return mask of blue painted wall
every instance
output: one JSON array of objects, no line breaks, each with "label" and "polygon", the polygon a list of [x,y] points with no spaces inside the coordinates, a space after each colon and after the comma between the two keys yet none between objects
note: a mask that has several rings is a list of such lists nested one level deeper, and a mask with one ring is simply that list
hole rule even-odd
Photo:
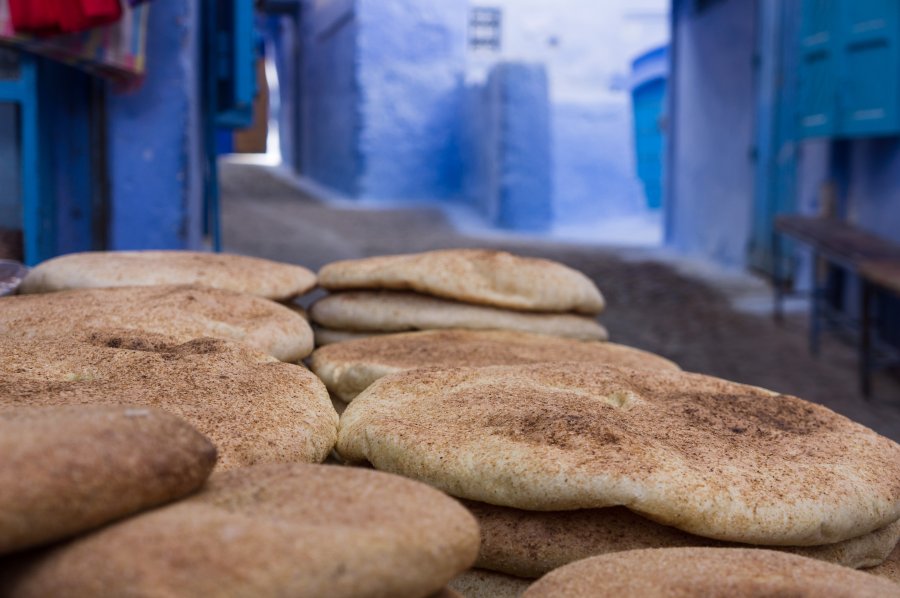
[{"label": "blue painted wall", "polygon": [[553,126],[554,196],[554,211],[557,223],[567,226],[644,211],[641,185],[635,174],[634,156],[632,152],[632,110],[629,102],[624,98],[586,103],[558,102],[552,105]]},{"label": "blue painted wall", "polygon": [[359,144],[362,163],[360,195],[371,198],[441,198],[458,196],[460,191],[460,136],[463,107],[463,79],[466,59],[468,0],[357,0],[358,36],[358,56],[361,126]]},{"label": "blue painted wall", "polygon": [[754,3],[741,0],[723,0],[698,13],[694,12],[691,1],[678,4],[673,36],[675,63],[670,86],[670,120],[673,131],[670,142],[668,171],[670,176],[666,209],[666,242],[686,254],[710,258],[727,266],[740,267],[745,266],[752,219],[754,172],[751,152],[754,136],[754,77],[752,60],[754,48]]},{"label": "blue painted wall", "polygon": [[302,82],[302,44],[303,40],[294,17],[284,16],[269,16],[266,20],[266,27],[264,33],[266,57],[272,59],[277,70],[278,83],[277,94],[274,89],[270,89],[270,106],[272,110],[270,118],[276,118],[279,131],[279,147],[283,162],[298,172],[303,171],[302,152],[302,137],[300,101],[300,86]]},{"label": "blue painted wall", "polygon": [[282,131],[298,101],[303,139],[295,149],[289,139],[281,144],[288,162],[297,150],[303,156],[299,170],[314,180],[351,197],[387,199],[416,199],[460,196],[461,127],[465,93],[463,87],[465,62],[468,1],[458,0],[437,3],[424,0],[308,0],[304,5],[302,39],[303,56],[301,96],[297,101],[285,87],[293,69],[288,56],[291,32],[275,32],[281,88]]},{"label": "blue painted wall", "polygon": [[493,192],[497,205],[495,224],[503,228],[519,230],[540,231],[548,229],[553,221],[552,203],[553,193],[552,173],[551,120],[549,109],[549,87],[546,69],[543,65],[502,63],[496,66],[489,76],[488,87],[496,89],[495,96],[499,98],[499,143],[497,162],[498,175],[494,180],[496,187]]},{"label": "blue painted wall", "polygon": [[861,140],[851,142],[851,159],[850,184],[847,200],[847,214],[848,220],[878,235],[900,242],[900,141],[896,138],[882,138]]},{"label": "blue painted wall", "polygon": [[46,59],[38,59],[38,92],[41,99],[41,160],[44,177],[44,200],[55,213],[53,255],[95,249],[102,235],[95,236],[94,195],[100,182],[93,180],[91,120],[91,78],[81,71]]},{"label": "blue painted wall", "polygon": [[[828,178],[828,173],[830,158],[830,141],[822,139],[806,141],[798,145],[797,167],[795,191],[795,212],[800,214],[811,215],[819,214],[821,209],[820,196],[822,185]],[[812,256],[808,248],[798,244],[794,244],[794,279],[796,287],[800,290],[807,291],[811,288],[812,268]]]},{"label": "blue painted wall", "polygon": [[302,159],[302,172],[319,182],[350,196],[356,196],[360,193],[361,153],[359,138],[362,124],[361,105],[358,79],[359,73],[358,43],[359,27],[357,4],[354,0],[315,0],[305,4],[304,17],[303,69],[301,118],[303,122]]},{"label": "blue painted wall", "polygon": [[107,104],[108,124],[108,172],[110,191],[109,243],[112,249],[200,247],[202,240],[202,149],[200,107],[198,35],[199,31],[199,0],[189,0],[185,2],[155,2],[150,12],[147,77],[140,89],[132,92],[109,92]]},{"label": "blue painted wall", "polygon": [[498,174],[497,163],[494,158],[499,142],[499,119],[497,115],[499,104],[492,102],[492,92],[497,92],[482,84],[466,85],[464,92],[464,116],[462,120],[461,149],[461,198],[489,219],[494,217],[491,193],[496,186],[495,178]]},{"label": "blue painted wall", "polygon": [[464,153],[462,188],[466,197],[493,224],[501,228],[530,231],[546,230],[553,222],[553,163],[551,133],[551,120],[546,69],[541,65],[517,63],[498,63],[491,70],[485,85],[467,88],[462,148]]}]

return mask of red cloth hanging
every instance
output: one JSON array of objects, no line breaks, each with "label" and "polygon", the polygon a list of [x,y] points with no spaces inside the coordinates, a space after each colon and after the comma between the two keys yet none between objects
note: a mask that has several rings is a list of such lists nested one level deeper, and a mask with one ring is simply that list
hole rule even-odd
[{"label": "red cloth hanging", "polygon": [[68,33],[80,31],[116,22],[121,18],[122,11],[119,0],[58,0],[60,4],[61,9],[60,29]]},{"label": "red cloth hanging", "polygon": [[41,34],[51,34],[60,32],[59,6],[60,0],[9,0],[10,15],[15,31],[23,33]]},{"label": "red cloth hanging", "polygon": [[44,35],[76,32],[116,22],[121,18],[122,12],[119,0],[9,0],[10,14],[16,32]]}]

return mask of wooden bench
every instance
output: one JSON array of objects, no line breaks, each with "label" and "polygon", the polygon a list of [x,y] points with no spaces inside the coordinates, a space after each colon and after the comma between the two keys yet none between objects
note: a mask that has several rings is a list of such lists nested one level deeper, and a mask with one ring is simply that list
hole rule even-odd
[{"label": "wooden bench", "polygon": [[810,350],[815,355],[818,351],[823,324],[834,323],[838,316],[826,301],[826,290],[823,264],[833,265],[856,275],[860,280],[860,290],[858,318],[847,318],[842,315],[842,323],[856,329],[859,358],[859,377],[861,392],[868,398],[871,393],[871,374],[878,364],[878,358],[873,352],[873,297],[877,289],[900,297],[900,246],[834,218],[787,215],[776,218],[773,242],[773,284],[775,291],[775,318],[780,320],[783,313],[783,300],[786,293],[786,278],[780,270],[783,263],[781,236],[787,236],[809,246],[813,253],[811,306],[810,313]]}]

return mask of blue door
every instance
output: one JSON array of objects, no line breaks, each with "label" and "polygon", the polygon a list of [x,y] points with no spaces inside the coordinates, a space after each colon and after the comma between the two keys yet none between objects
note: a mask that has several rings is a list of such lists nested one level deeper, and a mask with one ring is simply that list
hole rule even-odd
[{"label": "blue door", "polygon": [[851,137],[893,135],[900,133],[900,4],[895,0],[803,0],[801,7],[801,22],[799,38],[799,102],[797,136],[802,137]]},{"label": "blue door", "polygon": [[648,51],[635,58],[632,63],[632,94],[634,130],[634,143],[637,175],[643,184],[647,206],[652,209],[662,208],[662,192],[665,139],[663,131],[662,120],[664,115],[668,69],[668,46],[662,46]]},{"label": "blue door", "polygon": [[[795,201],[795,179],[798,145],[796,141],[797,61],[804,59],[795,52],[799,23],[799,15],[792,3],[779,0],[759,0],[757,7],[757,38],[755,80],[756,103],[755,176],[753,224],[751,234],[748,261],[752,268],[771,273],[775,270],[773,244],[773,222],[777,215],[794,211]],[[784,275],[790,275],[790,263],[778,264],[778,271]]]},{"label": "blue door", "polygon": [[837,113],[836,99],[837,87],[837,58],[839,49],[836,30],[837,22],[837,0],[802,0],[802,21],[799,44],[800,66],[803,73],[799,87],[799,134],[805,137],[826,137],[834,135],[837,129],[836,121]]},{"label": "blue door", "polygon": [[900,4],[895,0],[841,0],[839,16],[842,57],[838,102],[840,117],[840,133],[844,136],[861,136],[890,134],[900,130],[900,49],[898,42]]},{"label": "blue door", "polygon": [[642,181],[648,208],[655,209],[662,207],[662,178],[664,146],[664,138],[660,122],[663,114],[666,88],[666,79],[658,78],[643,85],[633,91],[635,134],[635,141],[638,177]]}]

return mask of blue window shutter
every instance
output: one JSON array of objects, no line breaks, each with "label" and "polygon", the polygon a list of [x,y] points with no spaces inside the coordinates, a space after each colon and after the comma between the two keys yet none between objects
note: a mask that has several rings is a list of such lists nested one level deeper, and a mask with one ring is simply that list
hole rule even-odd
[{"label": "blue window shutter", "polygon": [[867,136],[892,134],[900,132],[900,115],[897,108],[900,103],[900,47],[898,41],[900,6],[896,0],[842,0],[840,13],[842,56],[838,102],[840,134],[848,136]]},{"label": "blue window shutter", "polygon": [[837,29],[838,11],[837,0],[802,0],[802,20],[800,38],[799,84],[799,108],[797,129],[799,137],[825,137],[834,136],[837,131],[837,67],[839,46]]},{"label": "blue window shutter", "polygon": [[253,0],[229,0],[215,4],[215,10],[211,12],[214,19],[215,47],[217,74],[216,124],[223,128],[242,128],[252,124],[253,116],[253,101],[256,94],[256,40],[254,6]]}]

